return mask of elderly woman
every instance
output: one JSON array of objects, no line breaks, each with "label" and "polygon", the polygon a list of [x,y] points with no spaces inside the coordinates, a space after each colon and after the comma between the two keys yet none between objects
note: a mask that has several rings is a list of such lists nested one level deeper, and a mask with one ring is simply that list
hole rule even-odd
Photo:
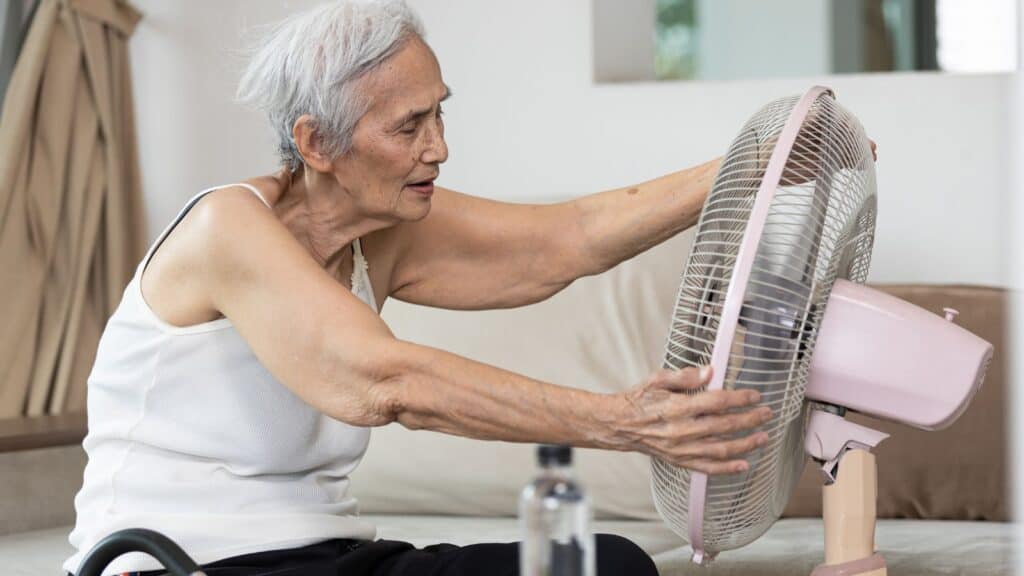
[{"label": "elderly woman", "polygon": [[[454,309],[508,308],[543,301],[580,277],[600,273],[694,225],[718,164],[714,162],[638,185],[551,205],[515,205],[480,199],[434,186],[447,155],[441,105],[450,94],[416,17],[400,0],[368,2],[334,2],[288,19],[276,28],[255,55],[242,80],[240,95],[266,111],[281,143],[282,171],[203,191],[192,199],[147,252],[103,335],[89,383],[88,464],[76,502],[77,524],[69,539],[78,551],[63,566],[75,574],[86,551],[105,535],[127,527],[146,527],[168,534],[213,575],[394,575],[517,574],[516,544],[440,545],[418,550],[406,543],[374,540],[374,528],[359,517],[347,484],[368,445],[371,427],[394,423],[474,438],[638,451],[714,475],[744,470],[742,454],[767,440],[762,434],[733,435],[768,420],[768,409],[738,409],[759,400],[753,390],[685,394],[709,382],[708,369],[657,373],[622,394],[597,394],[544,382],[395,338],[377,314],[387,298]],[[623,538],[601,535],[596,542],[601,576],[655,574],[654,564],[639,548]],[[158,569],[148,556],[128,554],[111,565],[118,572]]]}]

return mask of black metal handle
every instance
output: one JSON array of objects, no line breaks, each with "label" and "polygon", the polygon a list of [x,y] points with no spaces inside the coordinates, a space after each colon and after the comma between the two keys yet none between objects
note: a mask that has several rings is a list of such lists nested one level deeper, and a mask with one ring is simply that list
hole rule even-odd
[{"label": "black metal handle", "polygon": [[79,570],[78,576],[100,576],[109,563],[122,554],[130,552],[144,552],[158,560],[172,576],[202,576],[199,566],[174,542],[162,534],[151,530],[134,528],[118,531],[106,537],[98,543],[87,553]]}]

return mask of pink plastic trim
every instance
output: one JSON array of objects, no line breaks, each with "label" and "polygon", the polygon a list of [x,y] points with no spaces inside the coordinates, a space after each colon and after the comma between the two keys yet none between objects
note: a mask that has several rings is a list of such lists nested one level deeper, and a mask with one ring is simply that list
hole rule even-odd
[{"label": "pink plastic trim", "polygon": [[[775,192],[781,180],[785,166],[800,129],[813,103],[824,94],[832,94],[831,89],[817,85],[808,91],[794,107],[781,132],[771,156],[755,200],[726,294],[723,310],[712,353],[713,377],[706,390],[722,390],[738,320],[757,251]],[[704,550],[703,529],[707,487],[707,474],[694,471],[691,475],[688,509],[688,516],[690,543],[694,551],[693,561],[701,565],[710,555]]]}]

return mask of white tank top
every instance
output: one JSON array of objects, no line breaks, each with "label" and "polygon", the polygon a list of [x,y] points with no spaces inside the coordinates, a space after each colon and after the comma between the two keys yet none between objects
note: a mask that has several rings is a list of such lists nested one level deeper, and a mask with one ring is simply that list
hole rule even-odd
[{"label": "white tank top", "polygon": [[[359,519],[356,500],[348,494],[349,478],[368,446],[370,429],[351,426],[323,415],[297,397],[266,370],[227,318],[185,327],[175,327],[160,320],[143,299],[139,281],[150,257],[178,222],[201,197],[223,186],[203,191],[191,199],[146,254],[103,333],[88,383],[88,432],[83,444],[88,455],[83,484],[74,501],[78,520],[68,539],[78,551],[64,562],[63,569],[75,574],[86,552],[102,538],[123,528],[142,527],[165,533],[201,564],[252,552],[301,546],[333,538],[374,539],[375,527]],[[353,293],[377,311],[359,240],[354,241]],[[148,555],[134,553],[120,556],[103,574],[160,569]],[[243,184],[264,201],[256,188]]]}]

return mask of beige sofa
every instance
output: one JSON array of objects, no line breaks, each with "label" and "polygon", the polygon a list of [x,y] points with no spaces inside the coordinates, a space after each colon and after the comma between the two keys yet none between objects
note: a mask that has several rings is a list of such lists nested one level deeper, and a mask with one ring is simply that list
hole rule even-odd
[{"label": "beige sofa", "polygon": [[[997,356],[983,390],[959,422],[946,431],[931,433],[875,422],[893,435],[879,447],[879,515],[877,546],[888,558],[891,574],[963,574],[990,575],[1011,573],[1012,531],[1008,522],[1007,473],[1004,432],[1005,302],[1003,291],[984,288],[925,286],[887,286],[886,290],[932,309],[951,306],[961,309],[960,322],[995,343]],[[683,235],[601,276],[580,280],[547,302],[513,311],[457,312],[421,308],[388,301],[383,314],[398,337],[443,348],[555,383],[611,393],[637,382],[659,365],[669,316],[690,239]],[[459,543],[515,540],[518,534],[514,512],[519,489],[533,475],[532,446],[481,442],[391,426],[375,430],[367,456],[352,480],[364,514],[376,520],[380,537],[407,540],[420,545],[444,541]],[[641,455],[583,450],[577,452],[577,470],[594,499],[597,530],[629,536],[653,555],[663,574],[775,575],[808,573],[823,558],[819,482],[810,466],[784,518],[754,545],[724,554],[707,570],[688,563],[688,549],[657,518],[650,496],[648,460]],[[0,534],[0,561],[6,575],[55,575],[70,549],[65,538],[74,515],[70,507],[84,460],[79,447],[69,446],[0,454]]]}]

